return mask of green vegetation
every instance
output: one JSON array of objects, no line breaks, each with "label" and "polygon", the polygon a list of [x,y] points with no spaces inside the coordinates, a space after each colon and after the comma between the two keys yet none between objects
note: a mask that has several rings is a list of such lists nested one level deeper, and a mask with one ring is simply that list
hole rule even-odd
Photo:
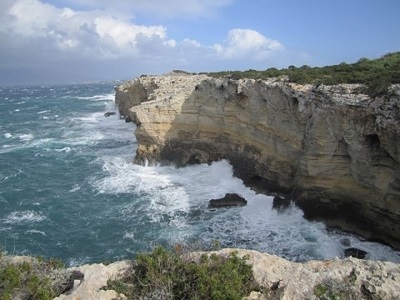
[{"label": "green vegetation", "polygon": [[192,260],[190,255],[182,253],[182,249],[180,246],[170,251],[162,247],[156,247],[152,253],[144,254],[139,254],[136,259],[132,264],[132,269],[128,271],[124,278],[108,282],[108,288],[124,294],[130,299],[199,299],[230,300],[241,299],[252,291],[258,289],[253,277],[252,268],[246,261],[248,258],[239,258],[235,252],[226,257],[215,255],[217,254],[203,254],[197,259]]},{"label": "green vegetation", "polygon": [[233,79],[249,78],[256,79],[265,79],[273,77],[286,76],[290,82],[302,84],[313,84],[317,85],[322,84],[328,85],[343,84],[353,84],[355,83],[364,84],[364,89],[360,91],[373,97],[377,96],[381,96],[387,93],[388,88],[391,84],[400,83],[400,52],[396,52],[387,54],[380,58],[371,60],[366,58],[361,58],[355,63],[350,64],[344,63],[336,65],[321,67],[312,67],[305,65],[300,67],[290,66],[287,68],[279,70],[275,68],[271,68],[261,71],[251,69],[246,71],[221,72],[207,73],[211,77],[229,77]]},{"label": "green vegetation", "polygon": [[0,300],[17,299],[24,299],[43,300],[52,299],[61,293],[60,289],[54,285],[55,280],[54,276],[54,271],[59,269],[64,266],[60,261],[53,259],[47,261],[42,259],[22,260],[18,263],[14,263],[7,259],[5,255],[1,253],[0,260]]}]

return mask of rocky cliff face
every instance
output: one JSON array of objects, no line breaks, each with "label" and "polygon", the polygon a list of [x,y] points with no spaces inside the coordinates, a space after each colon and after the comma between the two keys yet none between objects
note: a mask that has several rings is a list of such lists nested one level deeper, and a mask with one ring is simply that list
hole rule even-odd
[{"label": "rocky cliff face", "polygon": [[284,79],[252,80],[213,79],[204,75],[173,75],[142,77],[118,87],[116,91],[116,101],[121,114],[130,116],[137,126],[136,135],[138,145],[136,162],[172,162],[180,166],[192,163],[207,163],[221,159],[228,159],[234,167],[235,173],[247,183],[263,191],[283,193],[290,196],[304,211],[306,217],[325,221],[329,225],[359,233],[368,238],[384,241],[400,249],[400,86],[393,86],[390,96],[373,99],[357,92],[359,85],[325,86],[299,85],[288,83]]}]

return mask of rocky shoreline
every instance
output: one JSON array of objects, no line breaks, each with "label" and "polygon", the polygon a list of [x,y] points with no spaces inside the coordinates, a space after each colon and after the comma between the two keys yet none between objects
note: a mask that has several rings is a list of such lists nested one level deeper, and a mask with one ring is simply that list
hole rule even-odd
[{"label": "rocky shoreline", "polygon": [[179,73],[173,73],[162,76],[141,76],[116,88],[116,104],[121,115],[137,124],[136,135],[138,146],[135,161],[139,163],[150,162],[174,163],[178,166],[196,163],[208,163],[222,159],[230,160],[236,175],[248,185],[262,192],[284,196],[302,208],[307,218],[322,221],[329,226],[356,233],[367,238],[384,242],[400,250],[400,86],[392,86],[387,96],[373,98],[360,92],[360,85],[313,86],[289,83],[284,77],[266,80],[213,78],[203,75],[190,75]]},{"label": "rocky shoreline", "polygon": [[[362,260],[354,258],[338,259],[323,261],[310,261],[302,263],[291,262],[276,256],[251,250],[237,249],[223,249],[218,251],[206,252],[194,252],[185,254],[190,261],[197,261],[203,253],[226,256],[235,251],[239,257],[247,257],[253,271],[254,279],[260,288],[260,291],[254,291],[246,299],[250,300],[265,299],[400,299],[400,269],[398,264],[387,262]],[[107,265],[103,264],[90,264],[57,271],[57,274],[70,275],[71,287],[54,299],[61,300],[97,300],[126,299],[125,295],[111,289],[106,288],[108,280],[117,280],[130,270],[131,261],[119,261]],[[28,257],[6,257],[0,258],[0,264],[6,260],[18,263],[25,261],[31,262],[35,259]],[[73,273],[80,274],[80,278],[73,277]],[[59,280],[60,275],[54,277]]]}]

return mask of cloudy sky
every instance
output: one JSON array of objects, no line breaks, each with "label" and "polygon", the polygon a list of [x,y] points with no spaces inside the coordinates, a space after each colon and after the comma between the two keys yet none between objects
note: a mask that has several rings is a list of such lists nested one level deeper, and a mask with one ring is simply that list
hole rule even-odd
[{"label": "cloudy sky", "polygon": [[389,52],[400,51],[400,0],[195,0],[0,0],[0,84],[53,83],[123,79],[129,79],[142,74],[162,74],[176,68],[193,72],[227,70],[265,69],[271,67],[283,68],[292,65],[304,65],[319,66],[347,62],[354,62],[361,57],[375,58]]}]

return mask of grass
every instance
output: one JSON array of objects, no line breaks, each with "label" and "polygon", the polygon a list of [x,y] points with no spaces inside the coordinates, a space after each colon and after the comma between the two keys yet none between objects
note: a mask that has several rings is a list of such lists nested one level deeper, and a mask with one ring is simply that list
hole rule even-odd
[{"label": "grass", "polygon": [[238,257],[236,252],[232,252],[229,256],[225,257],[214,254],[202,254],[199,259],[193,261],[181,252],[181,248],[176,246],[174,250],[167,250],[162,247],[157,247],[150,253],[144,253],[138,254],[136,258],[132,263],[132,268],[124,277],[124,278],[108,282],[108,288],[124,294],[130,299],[191,299],[238,300],[246,296],[252,291],[258,289],[253,277],[252,268],[247,262],[247,257],[242,258]]}]

